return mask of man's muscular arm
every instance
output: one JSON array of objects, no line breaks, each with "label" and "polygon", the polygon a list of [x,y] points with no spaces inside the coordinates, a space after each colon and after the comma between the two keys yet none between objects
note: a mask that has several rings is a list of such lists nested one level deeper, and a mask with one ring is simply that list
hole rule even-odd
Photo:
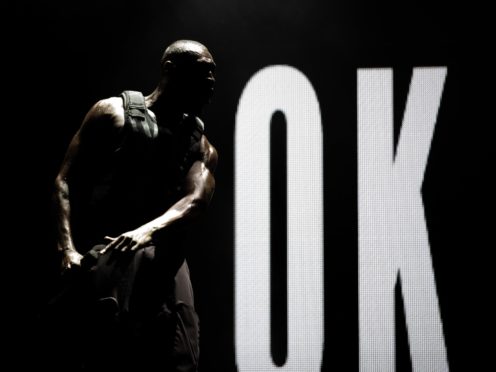
[{"label": "man's muscular arm", "polygon": [[124,117],[121,100],[114,98],[110,98],[96,103],[87,114],[80,128],[73,138],[69,146],[59,172],[55,180],[53,197],[53,201],[56,223],[56,228],[57,250],[62,254],[61,270],[63,271],[79,265],[82,257],[77,251],[73,241],[70,218],[71,212],[71,201],[70,196],[71,184],[76,177],[81,168],[81,164],[88,160],[88,153],[100,147],[104,141],[108,139],[108,135],[112,129],[123,125]]},{"label": "man's muscular arm", "polygon": [[132,231],[129,231],[115,238],[107,237],[110,242],[100,253],[102,254],[112,249],[124,252],[128,250],[132,251],[146,246],[151,244],[153,240],[154,234],[179,221],[184,221],[197,216],[205,210],[209,204],[214,192],[215,186],[215,180],[213,175],[217,164],[217,153],[215,149],[208,141],[204,135],[201,141],[203,156],[204,159],[194,162],[186,176],[184,187],[184,196],[180,199],[162,215]]}]

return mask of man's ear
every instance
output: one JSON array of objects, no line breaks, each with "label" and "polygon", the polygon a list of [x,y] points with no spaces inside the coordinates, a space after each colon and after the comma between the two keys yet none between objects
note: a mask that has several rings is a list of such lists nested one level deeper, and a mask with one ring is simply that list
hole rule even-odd
[{"label": "man's ear", "polygon": [[163,64],[162,66],[163,72],[169,74],[173,72],[175,70],[176,66],[172,61],[168,60],[166,60]]}]

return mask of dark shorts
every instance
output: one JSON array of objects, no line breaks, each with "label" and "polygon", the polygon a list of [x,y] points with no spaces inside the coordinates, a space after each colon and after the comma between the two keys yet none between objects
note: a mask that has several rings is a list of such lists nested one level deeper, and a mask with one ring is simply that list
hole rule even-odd
[{"label": "dark shorts", "polygon": [[84,257],[82,270],[74,274],[64,292],[55,302],[55,313],[59,313],[58,321],[64,323],[59,331],[69,337],[66,341],[70,346],[66,356],[72,355],[64,364],[70,363],[74,368],[62,368],[62,370],[87,371],[101,371],[122,370],[191,372],[197,370],[199,351],[199,322],[194,307],[194,301],[188,266],[185,260],[176,260],[160,256],[159,249],[152,246],[130,253],[120,253],[108,252],[102,256],[97,254],[105,245],[97,245]]}]

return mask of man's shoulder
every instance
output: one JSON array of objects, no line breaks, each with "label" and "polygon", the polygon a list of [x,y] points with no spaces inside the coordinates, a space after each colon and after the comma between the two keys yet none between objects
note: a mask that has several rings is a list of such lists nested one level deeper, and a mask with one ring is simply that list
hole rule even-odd
[{"label": "man's shoulder", "polygon": [[218,159],[218,155],[217,151],[204,134],[203,133],[201,140],[201,149],[203,156],[203,161],[212,172],[214,171],[217,165]]},{"label": "man's shoulder", "polygon": [[118,97],[111,97],[103,99],[96,102],[90,110],[88,114],[88,120],[96,122],[104,122],[111,123],[116,126],[121,127],[124,123],[124,113],[123,102],[122,98]]},{"label": "man's shoulder", "polygon": [[196,126],[198,130],[201,134],[200,142],[202,151],[205,152],[211,153],[216,152],[215,148],[207,138],[205,134],[205,125],[201,118],[197,116],[192,116],[195,121]]},{"label": "man's shoulder", "polygon": [[201,143],[202,150],[207,152],[211,152],[216,151],[215,147],[214,147],[205,134],[203,134],[200,141]]},{"label": "man's shoulder", "polygon": [[95,103],[93,107],[97,114],[104,115],[120,115],[124,116],[124,112],[123,101],[121,97],[110,97],[108,98],[102,99]]}]

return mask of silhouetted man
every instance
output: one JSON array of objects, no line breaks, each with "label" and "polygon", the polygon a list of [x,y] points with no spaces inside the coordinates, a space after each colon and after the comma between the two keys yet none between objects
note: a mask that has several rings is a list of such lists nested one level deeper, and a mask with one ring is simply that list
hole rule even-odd
[{"label": "silhouetted man", "polygon": [[[70,274],[76,272],[77,284],[70,287],[71,306],[59,306],[60,318],[65,324],[64,334],[58,335],[61,343],[75,342],[60,348],[65,354],[62,369],[111,370],[137,368],[142,371],[196,371],[199,351],[198,319],[194,309],[193,296],[183,243],[187,231],[194,219],[206,209],[214,192],[215,183],[213,175],[217,161],[217,153],[204,134],[204,126],[198,116],[213,94],[215,64],[212,56],[204,45],[194,41],[180,40],[167,47],[161,60],[161,78],[155,90],[148,97],[134,91],[125,91],[120,96],[101,100],[91,108],[70,144],[55,185],[54,201],[57,220],[57,243],[61,258],[62,271]],[[73,333],[77,336],[65,338]]]}]

